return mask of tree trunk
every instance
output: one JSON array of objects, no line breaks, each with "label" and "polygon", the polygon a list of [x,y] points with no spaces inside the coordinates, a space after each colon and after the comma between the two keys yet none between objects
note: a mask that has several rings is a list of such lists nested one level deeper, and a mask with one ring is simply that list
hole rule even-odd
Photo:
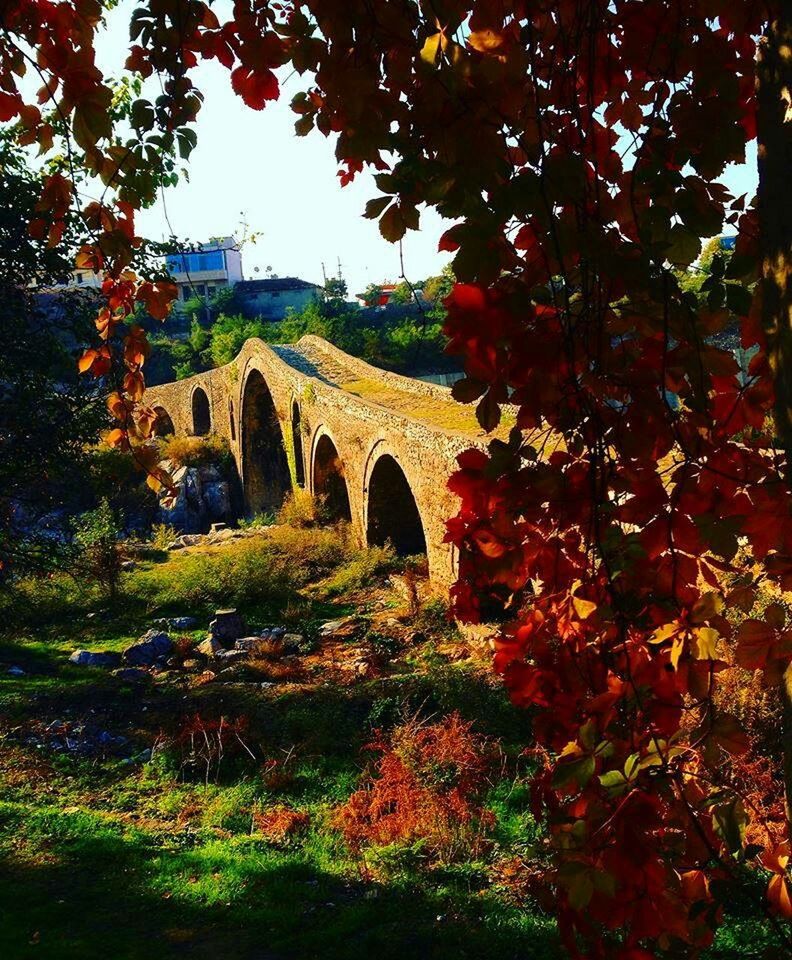
[{"label": "tree trunk", "polygon": [[[776,386],[776,433],[786,452],[788,477],[792,482],[792,0],[780,0],[777,19],[769,25],[759,45],[757,61],[759,204],[758,208],[762,263],[762,305],[764,326],[767,334],[770,363]],[[780,691],[783,709],[783,749],[788,833],[792,839],[792,665],[787,669]]]}]

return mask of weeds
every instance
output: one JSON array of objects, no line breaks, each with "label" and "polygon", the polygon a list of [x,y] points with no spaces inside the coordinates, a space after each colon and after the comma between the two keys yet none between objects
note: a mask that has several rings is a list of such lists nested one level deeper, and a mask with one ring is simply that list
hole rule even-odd
[{"label": "weeds", "polygon": [[194,467],[210,463],[227,462],[231,456],[229,446],[226,439],[215,434],[204,436],[170,436],[160,441],[160,452],[163,459],[169,460],[177,467]]},{"label": "weeds", "polygon": [[358,852],[370,846],[383,847],[396,843],[411,845],[420,841],[424,849],[441,863],[450,863],[465,857],[476,857],[485,848],[488,833],[494,825],[494,816],[481,805],[488,782],[487,774],[493,767],[495,751],[490,741],[472,732],[471,726],[454,713],[435,723],[424,723],[415,718],[396,728],[389,739],[371,745],[380,755],[362,785],[337,812],[336,819],[350,848]]},{"label": "weeds", "polygon": [[342,567],[322,585],[322,592],[328,597],[332,597],[357,590],[369,585],[378,577],[384,576],[397,568],[397,559],[393,549],[389,546],[370,547],[362,551]]},{"label": "weeds", "polygon": [[295,810],[283,805],[277,805],[253,814],[253,829],[264,836],[271,843],[283,844],[306,830],[310,822],[310,816],[307,812]]},{"label": "weeds", "polygon": [[179,755],[181,777],[185,780],[201,778],[208,787],[210,782],[218,782],[223,761],[227,757],[238,757],[244,753],[255,761],[255,755],[244,740],[242,734],[246,732],[248,725],[246,718],[231,721],[223,717],[216,719],[206,718],[197,713],[185,720],[174,738],[164,749],[170,749]]}]

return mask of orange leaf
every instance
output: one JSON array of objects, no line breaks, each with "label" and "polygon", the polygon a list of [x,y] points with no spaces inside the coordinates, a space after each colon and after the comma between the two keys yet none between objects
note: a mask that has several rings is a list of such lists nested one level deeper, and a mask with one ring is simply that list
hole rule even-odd
[{"label": "orange leaf", "polygon": [[176,285],[169,281],[160,281],[153,283],[146,281],[139,285],[137,293],[137,300],[143,303],[147,311],[154,319],[163,320],[168,316],[172,302],[178,297],[178,291]]},{"label": "orange leaf", "polygon": [[788,920],[792,920],[792,896],[787,878],[779,874],[774,874],[771,878],[768,885],[767,894],[768,901],[773,911]]}]

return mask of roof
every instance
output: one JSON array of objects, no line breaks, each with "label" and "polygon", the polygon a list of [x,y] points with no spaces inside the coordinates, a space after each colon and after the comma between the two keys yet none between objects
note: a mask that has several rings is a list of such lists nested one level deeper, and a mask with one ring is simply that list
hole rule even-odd
[{"label": "roof", "polygon": [[286,277],[282,278],[272,278],[238,281],[235,286],[235,291],[243,296],[261,293],[300,290],[316,290],[320,289],[319,285],[293,277]]}]

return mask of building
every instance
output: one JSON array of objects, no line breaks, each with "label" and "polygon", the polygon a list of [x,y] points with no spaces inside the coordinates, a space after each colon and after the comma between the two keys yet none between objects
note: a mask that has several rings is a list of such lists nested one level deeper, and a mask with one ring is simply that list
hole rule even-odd
[{"label": "building", "polygon": [[268,277],[270,278],[242,281],[236,284],[235,293],[240,304],[247,314],[258,316],[268,320],[277,321],[285,318],[288,308],[299,313],[312,301],[320,296],[323,287],[304,280],[292,277]]},{"label": "building", "polygon": [[[390,305],[392,297],[397,285],[393,283],[383,283],[372,285],[367,291],[355,295],[363,307],[384,307]],[[377,297],[376,302],[369,302],[371,294],[376,287]]]},{"label": "building", "polygon": [[222,237],[198,246],[192,250],[187,250],[166,256],[166,264],[168,271],[178,287],[178,301],[182,303],[196,296],[209,297],[219,289],[236,284],[243,280],[241,254],[233,237]]}]

